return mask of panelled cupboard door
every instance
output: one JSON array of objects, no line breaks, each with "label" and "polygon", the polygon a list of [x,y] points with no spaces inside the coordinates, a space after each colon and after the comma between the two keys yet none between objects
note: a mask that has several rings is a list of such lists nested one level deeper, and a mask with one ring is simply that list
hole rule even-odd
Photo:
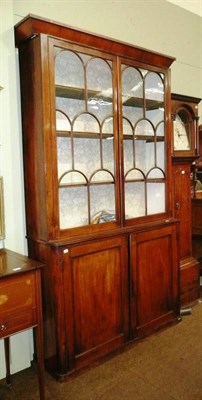
[{"label": "panelled cupboard door", "polygon": [[191,172],[189,163],[183,163],[179,164],[173,164],[173,175],[174,197],[174,216],[180,220],[180,233],[179,237],[180,245],[180,258],[182,259],[191,256],[192,249],[191,238],[191,188],[190,174]]},{"label": "panelled cupboard door", "polygon": [[173,320],[178,311],[178,288],[179,274],[177,248],[177,236],[176,225],[171,225],[160,229],[147,232],[143,232],[131,235],[131,258],[132,300],[131,305],[132,337],[137,336],[141,336]]},{"label": "panelled cupboard door", "polygon": [[123,237],[118,237],[80,245],[73,246],[63,250],[64,264],[64,289],[66,330],[68,347],[69,354],[71,358],[70,363],[70,368],[83,366],[91,360],[95,359],[120,347],[128,338],[128,280],[127,245],[127,238]]}]

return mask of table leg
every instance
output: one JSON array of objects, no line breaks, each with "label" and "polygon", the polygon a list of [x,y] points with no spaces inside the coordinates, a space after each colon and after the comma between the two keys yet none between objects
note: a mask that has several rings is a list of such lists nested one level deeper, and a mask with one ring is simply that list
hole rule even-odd
[{"label": "table leg", "polygon": [[7,386],[11,387],[11,382],[10,365],[10,338],[8,337],[6,338],[4,338],[4,345],[5,353],[6,369],[6,380]]},{"label": "table leg", "polygon": [[45,400],[45,385],[44,366],[44,362],[43,345],[43,341],[42,330],[40,326],[36,326],[38,327],[35,327],[36,339],[37,361],[38,373],[39,389],[40,395],[40,400]]}]

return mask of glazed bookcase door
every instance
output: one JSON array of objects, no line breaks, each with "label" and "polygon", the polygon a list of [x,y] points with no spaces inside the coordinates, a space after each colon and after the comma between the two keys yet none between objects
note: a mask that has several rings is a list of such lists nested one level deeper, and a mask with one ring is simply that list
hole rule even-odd
[{"label": "glazed bookcase door", "polygon": [[124,155],[123,159],[124,185],[125,223],[130,223],[131,220],[144,217],[148,218],[158,214],[161,215],[166,212],[166,175],[165,122],[165,98],[164,94],[165,80],[164,73],[152,71],[135,66],[122,63],[121,68],[121,86],[122,100],[121,104],[122,124],[123,148]]},{"label": "glazed bookcase door", "polygon": [[54,81],[54,110],[53,121],[56,151],[57,189],[54,197],[58,208],[58,225],[60,231],[73,230],[85,227],[85,232],[93,230],[105,229],[104,224],[113,227],[118,221],[117,187],[115,150],[116,142],[115,132],[117,131],[115,109],[115,70],[113,58],[100,52],[69,44],[55,41],[52,45],[52,56],[54,60],[52,73]]}]

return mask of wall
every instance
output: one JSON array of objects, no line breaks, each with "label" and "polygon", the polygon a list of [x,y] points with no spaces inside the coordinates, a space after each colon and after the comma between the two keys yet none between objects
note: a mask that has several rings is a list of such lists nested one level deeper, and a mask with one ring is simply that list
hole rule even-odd
[{"label": "wall", "polygon": [[[163,0],[147,0],[143,2],[136,0],[131,1],[123,0],[75,0],[57,1],[1,0],[0,5],[1,58],[0,85],[5,88],[0,93],[1,128],[0,133],[0,173],[4,179],[6,239],[0,245],[21,252],[27,253],[24,207],[23,176],[21,138],[20,97],[17,52],[14,46],[13,26],[25,16],[30,13],[60,22],[129,43],[173,56],[177,58],[171,68],[171,83],[173,92],[198,97],[202,97],[202,36],[202,18],[173,4]],[[12,339],[13,352],[11,370],[15,372],[29,365],[32,351],[32,344],[30,349],[30,334],[24,333]],[[5,373],[2,354],[3,350],[0,346],[0,376]],[[200,107],[201,124],[202,122],[202,112]]]}]

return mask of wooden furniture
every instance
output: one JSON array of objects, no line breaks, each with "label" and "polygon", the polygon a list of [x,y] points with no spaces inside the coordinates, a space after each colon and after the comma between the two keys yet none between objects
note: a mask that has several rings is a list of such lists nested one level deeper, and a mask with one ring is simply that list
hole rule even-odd
[{"label": "wooden furniture", "polygon": [[[180,220],[180,233],[179,237],[180,245],[180,299],[181,307],[196,300],[199,296],[199,268],[197,259],[193,257],[192,246],[192,219],[191,196],[191,166],[198,156],[198,142],[197,138],[198,126],[198,105],[201,99],[175,94],[171,94],[171,107],[173,122],[173,152],[172,156],[173,164],[172,168],[173,172],[173,180],[174,194],[173,198],[174,206],[174,216]],[[178,143],[176,148],[174,142],[176,134],[186,135],[186,139]],[[179,117],[183,128],[180,134],[176,125],[177,118]]]},{"label": "wooden furniture", "polygon": [[195,197],[192,198],[192,235],[197,235],[202,236],[202,192],[196,192]]},{"label": "wooden furniture", "polygon": [[202,192],[196,192],[195,196],[192,200],[192,243],[193,253],[194,257],[198,260],[199,264],[199,267],[200,275],[202,275]]},{"label": "wooden furniture", "polygon": [[15,38],[19,53],[21,88],[27,228],[29,255],[46,263],[43,285],[44,304],[45,358],[47,368],[61,379],[132,341],[174,321],[179,316],[178,221],[173,217],[172,200],[170,141],[170,66],[173,58],[62,25],[34,16],[28,16],[15,27]]},{"label": "wooden furniture", "polygon": [[[194,189],[195,189],[193,193],[191,203],[192,201],[192,237],[193,255],[199,262],[200,275],[202,275],[202,189],[201,191],[202,183],[202,124],[199,127],[199,158],[195,162],[193,170],[195,181]],[[197,183],[201,182],[200,187]]]},{"label": "wooden furniture", "polygon": [[7,384],[11,385],[10,370],[10,358],[9,337],[15,334],[33,327],[36,333],[37,353],[38,372],[40,396],[41,400],[45,400],[44,379],[44,369],[42,317],[41,288],[41,273],[42,263],[31,259],[27,257],[7,249],[0,249],[0,339],[4,339],[6,364],[6,376]]}]

